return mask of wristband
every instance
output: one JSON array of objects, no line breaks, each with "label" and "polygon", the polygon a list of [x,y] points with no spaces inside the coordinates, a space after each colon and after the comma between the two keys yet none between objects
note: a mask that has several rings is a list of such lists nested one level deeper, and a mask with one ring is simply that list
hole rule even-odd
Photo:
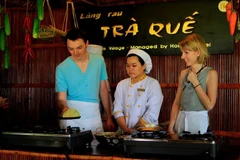
[{"label": "wristband", "polygon": [[200,83],[194,87],[194,89],[201,85]]}]

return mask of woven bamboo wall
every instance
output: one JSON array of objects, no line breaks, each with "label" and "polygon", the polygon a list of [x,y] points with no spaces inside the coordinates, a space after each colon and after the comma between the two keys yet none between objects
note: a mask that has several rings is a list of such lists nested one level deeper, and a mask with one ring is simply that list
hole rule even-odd
[{"label": "woven bamboo wall", "polygon": [[[54,83],[55,71],[55,67],[69,55],[59,35],[53,38],[46,40],[33,40],[33,49],[35,56],[34,60],[30,58],[26,65],[22,56],[24,49],[24,38],[25,32],[22,27],[26,11],[23,9],[12,9],[8,10],[10,18],[12,33],[7,39],[7,43],[11,49],[11,65],[9,69],[4,69],[3,62],[4,52],[0,51],[0,95],[8,97],[10,105],[8,110],[4,111],[0,110],[0,121],[6,124],[23,125],[57,125],[57,110],[55,100]],[[240,115],[240,106],[239,102],[240,92],[240,46],[239,43],[235,45],[235,50],[234,54],[228,55],[223,54],[219,55],[212,55],[207,63],[219,72],[219,83],[218,98],[216,106],[210,113],[210,119],[212,130],[225,131],[240,132],[240,125],[238,116]],[[164,96],[164,100],[161,111],[159,121],[162,122],[169,120],[169,114],[175,95],[180,70],[184,68],[184,63],[179,56],[152,56],[153,65],[153,69],[150,75],[158,80],[161,84]],[[109,79],[113,92],[116,84],[121,80],[127,77],[124,66],[125,62],[125,57],[105,57]],[[65,10],[57,9],[52,11],[55,18],[56,28],[61,29]],[[46,12],[43,24],[47,25],[51,24],[48,12]],[[33,10],[29,12],[32,19],[35,15],[35,11]],[[228,143],[235,144],[240,144],[238,141]]]}]

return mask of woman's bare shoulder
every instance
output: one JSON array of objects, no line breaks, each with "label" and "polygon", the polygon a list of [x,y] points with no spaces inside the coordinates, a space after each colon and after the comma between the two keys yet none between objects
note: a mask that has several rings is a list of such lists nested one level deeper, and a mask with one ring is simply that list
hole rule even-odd
[{"label": "woman's bare shoulder", "polygon": [[181,70],[180,76],[182,77],[187,73],[188,69],[185,69]]},{"label": "woman's bare shoulder", "polygon": [[218,72],[214,69],[212,69],[208,71],[208,76],[212,77],[216,77],[217,79],[218,75]]},{"label": "woman's bare shoulder", "polygon": [[188,69],[185,69],[181,70],[179,78],[179,83],[181,83],[183,79],[186,74]]},{"label": "woman's bare shoulder", "polygon": [[212,69],[208,71],[207,80],[207,81],[209,80],[213,81],[212,80],[214,81],[218,81],[218,72],[216,70]]},{"label": "woman's bare shoulder", "polygon": [[211,71],[210,69],[208,73],[213,74],[218,74],[218,73],[215,69],[211,69]]}]

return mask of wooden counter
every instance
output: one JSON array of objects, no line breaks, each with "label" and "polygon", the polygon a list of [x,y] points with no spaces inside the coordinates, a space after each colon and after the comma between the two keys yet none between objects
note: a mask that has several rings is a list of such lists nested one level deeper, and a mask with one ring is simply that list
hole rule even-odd
[{"label": "wooden counter", "polygon": [[[0,150],[0,159],[3,160],[68,160],[68,158],[63,154],[45,153],[32,152],[28,151],[10,150]],[[111,156],[105,156],[87,155],[69,155],[69,160],[90,160],[94,159],[99,160],[132,160],[132,158],[115,157]],[[135,159],[133,160],[137,160],[139,159]]]}]

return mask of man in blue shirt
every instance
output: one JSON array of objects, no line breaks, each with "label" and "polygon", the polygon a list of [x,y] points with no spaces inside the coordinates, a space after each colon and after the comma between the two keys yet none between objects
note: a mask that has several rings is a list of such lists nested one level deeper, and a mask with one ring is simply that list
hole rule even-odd
[{"label": "man in blue shirt", "polygon": [[76,127],[80,127],[80,130],[92,130],[93,134],[99,128],[103,128],[102,123],[101,117],[99,109],[100,98],[103,105],[107,118],[105,129],[108,130],[112,130],[114,127],[111,114],[110,102],[106,80],[108,79],[107,74],[106,67],[104,59],[101,55],[89,54],[87,51],[87,47],[89,42],[86,33],[80,29],[73,29],[68,31],[66,35],[67,45],[68,50],[71,55],[56,67],[56,81],[57,103],[62,115],[66,111],[70,108],[78,110],[81,116],[81,119],[65,120],[60,120],[60,127],[65,128],[68,126]]}]

